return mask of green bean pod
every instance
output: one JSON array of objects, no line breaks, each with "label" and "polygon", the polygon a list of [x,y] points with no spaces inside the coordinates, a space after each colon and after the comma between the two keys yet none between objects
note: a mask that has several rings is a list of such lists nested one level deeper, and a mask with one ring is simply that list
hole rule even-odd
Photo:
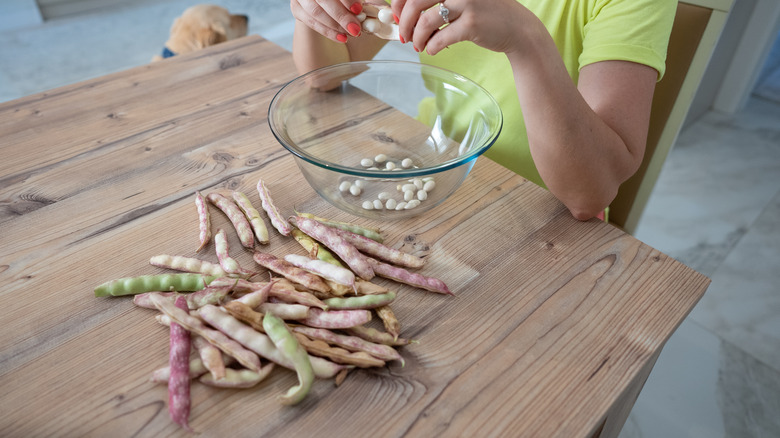
[{"label": "green bean pod", "polygon": [[174,273],[169,274],[141,275],[143,276],[121,278],[103,283],[95,288],[94,293],[96,297],[134,295],[149,292],[167,292],[171,291],[184,292],[198,291],[206,287],[216,276],[205,276],[201,274],[187,273]]},{"label": "green bean pod", "polygon": [[282,355],[286,356],[293,364],[296,372],[298,376],[299,384],[289,389],[286,394],[280,396],[280,401],[284,404],[289,405],[296,404],[302,400],[308,393],[313,383],[315,376],[308,353],[300,344],[290,330],[282,320],[269,312],[264,314],[263,321],[263,327],[269,337]]},{"label": "green bean pod", "polygon": [[396,298],[396,293],[392,291],[388,291],[388,292],[381,294],[329,298],[322,301],[328,306],[328,309],[336,310],[367,309],[373,309],[388,305],[390,303]]}]

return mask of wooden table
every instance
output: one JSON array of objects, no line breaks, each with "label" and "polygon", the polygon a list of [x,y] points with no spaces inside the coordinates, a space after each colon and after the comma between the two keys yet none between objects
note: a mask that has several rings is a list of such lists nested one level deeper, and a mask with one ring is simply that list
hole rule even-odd
[{"label": "wooden table", "polygon": [[[401,349],[407,364],[353,372],[340,387],[321,379],[301,405],[282,407],[275,397],[297,382],[293,372],[279,368],[256,388],[230,391],[193,383],[191,426],[203,436],[599,436],[616,436],[663,345],[707,289],[710,280],[612,226],[597,221],[577,222],[549,193],[482,157],[461,188],[445,203],[420,218],[382,224],[350,217],[323,202],[304,181],[290,155],[275,141],[266,123],[268,105],[275,92],[295,75],[290,53],[256,35],[187,55],[0,104],[0,302],[3,322],[0,334],[0,428],[3,436],[144,436],[187,435],[167,417],[167,387],[149,382],[150,372],[168,362],[168,329],[155,322],[154,311],[135,307],[129,297],[95,298],[92,289],[105,280],[164,271],[147,264],[150,256],[163,253],[194,256],[198,238],[194,192],[240,188],[259,206],[255,183],[265,178],[281,210],[290,215],[295,208],[324,216],[382,227],[390,245],[412,242],[428,244],[432,251],[424,273],[446,279],[454,298],[400,286],[395,309],[403,325],[402,335],[421,341]],[[299,244],[273,231],[268,251],[279,255],[302,250]],[[229,234],[232,254],[244,267],[253,263],[250,252],[242,249],[234,232]],[[230,226],[224,216],[212,214],[214,227]]]}]

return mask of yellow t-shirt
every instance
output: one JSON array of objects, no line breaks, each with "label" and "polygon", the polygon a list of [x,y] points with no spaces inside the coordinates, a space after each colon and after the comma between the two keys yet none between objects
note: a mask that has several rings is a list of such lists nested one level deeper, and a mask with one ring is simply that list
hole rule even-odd
[{"label": "yellow t-shirt", "polygon": [[[677,0],[517,0],[537,15],[547,28],[555,43],[572,80],[577,83],[580,69],[585,65],[606,60],[624,60],[643,64],[657,69],[660,81],[665,69],[666,51],[677,4]],[[504,120],[502,131],[496,142],[485,155],[539,185],[544,186],[530,154],[526,131],[510,65],[505,55],[484,49],[470,42],[459,42],[433,56],[421,52],[420,61],[455,71],[485,87],[497,100],[503,112]]]}]

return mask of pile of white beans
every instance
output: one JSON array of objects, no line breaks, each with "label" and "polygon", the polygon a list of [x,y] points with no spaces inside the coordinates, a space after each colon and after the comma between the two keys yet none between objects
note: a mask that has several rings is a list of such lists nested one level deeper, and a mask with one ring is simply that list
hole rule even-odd
[{"label": "pile of white beans", "polygon": [[[415,208],[428,199],[428,193],[434,189],[436,184],[433,177],[425,177],[423,178],[413,178],[404,183],[399,183],[396,188],[396,194],[385,191],[378,193],[376,200],[364,200],[361,207],[366,210],[406,210]],[[384,154],[380,154],[373,158],[365,158],[360,161],[361,166],[369,170],[384,170],[391,171],[407,169],[416,167],[410,158],[405,158],[399,161],[393,161]],[[366,180],[358,179],[354,181],[343,181],[339,184],[338,188],[341,193],[358,197],[362,195],[366,184]]]}]

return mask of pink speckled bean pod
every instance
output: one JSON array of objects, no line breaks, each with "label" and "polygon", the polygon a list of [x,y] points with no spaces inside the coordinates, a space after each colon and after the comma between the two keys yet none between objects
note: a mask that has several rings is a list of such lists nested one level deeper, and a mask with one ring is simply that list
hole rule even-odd
[{"label": "pink speckled bean pod", "polygon": [[370,342],[359,337],[339,334],[326,329],[322,329],[300,326],[295,326],[292,331],[300,333],[314,339],[319,339],[331,344],[340,346],[351,351],[362,351],[385,361],[396,360],[400,361],[403,367],[405,362],[402,356],[393,347],[383,344]]},{"label": "pink speckled bean pod", "polygon": [[254,253],[253,257],[256,263],[283,276],[291,281],[302,285],[311,290],[327,293],[331,288],[318,276],[296,266],[271,254],[258,251]]},{"label": "pink speckled bean pod", "polygon": [[368,258],[369,262],[372,266],[376,275],[385,278],[433,292],[450,295],[454,295],[443,281],[436,278],[424,276],[420,274],[411,272],[403,268],[383,263],[374,259]]},{"label": "pink speckled bean pod", "polygon": [[289,236],[292,231],[292,225],[281,215],[271,197],[269,191],[265,185],[264,181],[262,179],[257,182],[257,189],[261,202],[262,207],[266,212],[273,226],[284,236]]},{"label": "pink speckled bean pod", "polygon": [[[168,382],[169,404],[169,414],[172,420],[188,431],[192,431],[188,423],[190,411],[190,386],[189,359],[191,347],[190,333],[181,325],[174,321],[170,324],[170,351],[169,356],[170,376]],[[181,311],[187,311],[186,297],[178,296],[173,305]]]},{"label": "pink speckled bean pod", "polygon": [[237,205],[244,213],[255,233],[256,238],[260,244],[269,244],[269,236],[267,228],[264,221],[260,215],[257,209],[255,209],[248,197],[244,193],[237,191],[233,191],[232,196]]},{"label": "pink speckled bean pod", "polygon": [[210,216],[207,203],[202,194],[198,191],[196,191],[196,196],[195,201],[199,217],[200,245],[195,252],[198,252],[204,248],[209,242],[211,238]]},{"label": "pink speckled bean pod", "polygon": [[258,356],[253,352],[248,350],[222,332],[208,328],[201,320],[196,317],[192,316],[186,311],[178,308],[168,299],[154,293],[149,295],[153,304],[161,311],[167,315],[174,321],[183,326],[188,330],[203,337],[218,348],[227,354],[232,356],[246,368],[259,372],[260,368],[260,361]]},{"label": "pink speckled bean pod", "polygon": [[364,236],[349,231],[334,228],[334,230],[348,242],[354,246],[360,251],[376,258],[395,265],[416,269],[424,266],[426,259],[412,255],[390,247]]},{"label": "pink speckled bean pod", "polygon": [[316,308],[310,308],[306,319],[299,321],[311,327],[330,329],[340,329],[349,328],[368,323],[372,317],[370,310],[332,310],[326,311]]},{"label": "pink speckled bean pod", "polygon": [[249,249],[254,249],[254,235],[250,224],[245,215],[233,201],[218,193],[213,192],[207,195],[207,199],[224,213],[232,223],[243,246]]},{"label": "pink speckled bean pod", "polygon": [[374,272],[366,257],[358,251],[358,249],[348,242],[331,228],[315,220],[301,216],[290,218],[292,222],[303,232],[326,246],[338,255],[351,269],[356,274],[361,278],[368,281],[374,277]]}]

